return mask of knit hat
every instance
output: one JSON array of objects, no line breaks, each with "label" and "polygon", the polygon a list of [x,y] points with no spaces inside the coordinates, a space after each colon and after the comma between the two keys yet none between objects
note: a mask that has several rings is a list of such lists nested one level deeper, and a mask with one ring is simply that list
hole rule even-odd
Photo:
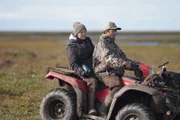
[{"label": "knit hat", "polygon": [[105,25],[104,30],[105,31],[111,29],[117,30],[121,30],[121,28],[118,28],[114,22],[109,22]]},{"label": "knit hat", "polygon": [[81,24],[75,24],[73,33],[75,37],[76,35],[77,37],[77,34],[83,30],[87,30],[85,26],[84,25],[80,23]]},{"label": "knit hat", "polygon": [[79,24],[82,24],[79,22],[75,22],[73,23],[73,27],[74,27]]}]

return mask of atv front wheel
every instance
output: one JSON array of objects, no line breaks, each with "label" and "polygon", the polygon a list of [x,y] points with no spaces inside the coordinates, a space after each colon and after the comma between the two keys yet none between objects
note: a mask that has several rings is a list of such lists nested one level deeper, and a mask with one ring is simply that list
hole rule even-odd
[{"label": "atv front wheel", "polygon": [[123,107],[118,113],[116,117],[116,120],[156,120],[155,116],[154,115],[147,107],[142,104],[136,103],[132,104],[130,104]]},{"label": "atv front wheel", "polygon": [[40,115],[42,120],[75,120],[77,116],[76,111],[76,105],[75,94],[71,91],[64,89],[59,88],[57,89],[51,90],[43,99],[40,106]]}]

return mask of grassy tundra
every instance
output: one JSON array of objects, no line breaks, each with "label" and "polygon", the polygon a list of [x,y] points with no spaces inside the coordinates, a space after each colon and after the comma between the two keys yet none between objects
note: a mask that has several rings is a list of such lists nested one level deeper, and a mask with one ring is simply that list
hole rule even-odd
[{"label": "grassy tundra", "polygon": [[[47,67],[54,67],[57,65],[68,66],[68,63],[66,55],[66,44],[59,44],[54,40],[67,39],[67,36],[61,38],[58,36],[54,36],[39,38],[35,38],[35,40],[29,40],[29,38],[21,36],[23,37],[9,38],[8,40],[0,41],[0,120],[40,120],[39,112],[39,108],[42,97],[50,90],[59,86],[56,81],[49,81],[44,78],[46,72],[45,69]],[[125,46],[120,45],[120,46],[129,58],[151,65],[156,72],[158,70],[157,66],[169,60],[169,63],[167,69],[180,72],[180,66],[179,62],[180,58],[180,47],[173,47],[161,45],[155,46]],[[180,39],[175,39],[177,44]]]}]

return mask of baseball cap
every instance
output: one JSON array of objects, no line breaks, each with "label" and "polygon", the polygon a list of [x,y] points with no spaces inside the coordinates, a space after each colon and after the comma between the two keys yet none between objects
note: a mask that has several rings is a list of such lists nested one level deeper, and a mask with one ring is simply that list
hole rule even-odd
[{"label": "baseball cap", "polygon": [[121,28],[117,27],[115,23],[113,22],[109,22],[105,25],[104,30],[105,31],[109,29],[121,30]]}]

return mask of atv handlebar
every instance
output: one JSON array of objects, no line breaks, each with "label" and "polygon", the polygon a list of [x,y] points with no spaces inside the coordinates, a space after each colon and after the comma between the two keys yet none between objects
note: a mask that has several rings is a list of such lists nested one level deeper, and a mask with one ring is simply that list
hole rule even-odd
[{"label": "atv handlebar", "polygon": [[167,62],[163,64],[158,66],[158,68],[160,68],[164,66],[170,62]]}]

